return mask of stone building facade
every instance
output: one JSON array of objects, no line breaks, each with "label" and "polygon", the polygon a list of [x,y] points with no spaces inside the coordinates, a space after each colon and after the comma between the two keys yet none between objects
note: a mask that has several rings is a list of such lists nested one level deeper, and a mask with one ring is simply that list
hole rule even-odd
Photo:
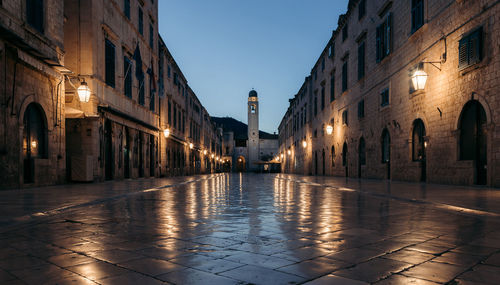
[{"label": "stone building facade", "polygon": [[0,145],[0,188],[25,187],[58,183],[65,181],[66,170],[65,155],[65,122],[64,118],[65,108],[64,100],[65,88],[62,72],[64,68],[63,0],[30,1],[4,0],[0,2]]},{"label": "stone building facade", "polygon": [[[2,179],[0,188],[18,188],[72,182],[85,182],[132,178],[208,173],[220,170],[221,164],[215,159],[222,155],[222,131],[216,127],[192,90],[158,34],[158,1],[146,0],[73,1],[69,0],[2,0],[0,4],[0,87],[1,91],[0,135],[0,171]],[[79,96],[78,89],[85,86],[91,91],[87,101]],[[165,136],[167,130],[172,135]]]},{"label": "stone building facade", "polygon": [[[339,17],[339,24],[298,94],[291,99],[289,108],[280,124],[280,150],[283,168],[287,172],[294,173],[418,181],[453,184],[500,186],[500,140],[498,92],[500,61],[499,53],[500,19],[500,6],[498,1],[430,0],[401,1],[379,0],[374,1],[354,0],[349,2],[347,13]],[[415,87],[411,78],[423,73],[427,80],[424,88]]]}]

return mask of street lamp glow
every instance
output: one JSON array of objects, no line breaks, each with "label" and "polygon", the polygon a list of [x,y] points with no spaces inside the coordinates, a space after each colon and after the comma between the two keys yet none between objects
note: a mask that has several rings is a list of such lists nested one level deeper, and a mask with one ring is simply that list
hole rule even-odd
[{"label": "street lamp glow", "polygon": [[169,130],[168,128],[164,130],[163,133],[165,138],[168,138],[170,135],[170,128]]},{"label": "street lamp glow", "polygon": [[417,69],[411,77],[412,83],[415,90],[424,90],[428,76],[426,72],[420,69]]},{"label": "street lamp glow", "polygon": [[203,153],[203,155],[207,155],[207,150],[204,150]]},{"label": "street lamp glow", "polygon": [[192,149],[193,149],[194,146],[193,143],[189,143],[189,148]]},{"label": "street lamp glow", "polygon": [[284,154],[281,154],[281,159],[283,159],[284,158]]},{"label": "street lamp glow", "polygon": [[77,89],[77,91],[80,101],[85,103],[89,102],[91,91],[84,79],[81,83],[81,84]]},{"label": "street lamp glow", "polygon": [[333,126],[329,125],[326,126],[326,131],[328,135],[331,135],[333,132]]},{"label": "street lamp glow", "polygon": [[307,148],[307,141],[305,140],[303,140],[302,144],[303,148]]},{"label": "street lamp glow", "polygon": [[291,150],[288,150],[287,153],[289,155],[291,155]]},{"label": "street lamp glow", "polygon": [[211,154],[211,155],[212,160],[215,156],[215,154]]}]

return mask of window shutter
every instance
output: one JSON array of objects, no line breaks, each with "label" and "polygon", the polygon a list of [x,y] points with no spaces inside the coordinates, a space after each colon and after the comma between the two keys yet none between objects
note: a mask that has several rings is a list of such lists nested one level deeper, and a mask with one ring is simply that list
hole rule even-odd
[{"label": "window shutter", "polygon": [[108,40],[106,40],[105,45],[105,80],[108,85],[114,88],[115,86],[115,48],[113,44]]},{"label": "window shutter", "polygon": [[468,65],[468,42],[468,38],[464,38],[459,41],[459,66],[460,68],[464,67]]},{"label": "window shutter", "polygon": [[482,29],[480,28],[472,34],[470,35],[469,44],[469,65],[475,64],[481,61],[481,43]]},{"label": "window shutter", "polygon": [[389,13],[386,20],[386,40],[385,45],[386,43],[385,50],[385,55],[389,55],[392,49],[392,21],[393,23],[392,17],[392,13]]},{"label": "window shutter", "polygon": [[381,59],[381,26],[378,26],[376,29],[376,60],[378,63]]},{"label": "window shutter", "polygon": [[334,74],[332,74],[330,84],[330,102],[333,102],[335,99],[335,78]]}]

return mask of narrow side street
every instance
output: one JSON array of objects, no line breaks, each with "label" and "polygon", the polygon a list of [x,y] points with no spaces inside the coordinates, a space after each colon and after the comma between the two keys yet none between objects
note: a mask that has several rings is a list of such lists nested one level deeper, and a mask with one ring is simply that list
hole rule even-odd
[{"label": "narrow side street", "polygon": [[500,284],[500,191],[496,189],[322,177],[275,174],[217,174],[178,178],[131,180],[93,184],[76,184],[0,192],[0,245],[0,283],[11,284],[280,284],[446,284]]}]

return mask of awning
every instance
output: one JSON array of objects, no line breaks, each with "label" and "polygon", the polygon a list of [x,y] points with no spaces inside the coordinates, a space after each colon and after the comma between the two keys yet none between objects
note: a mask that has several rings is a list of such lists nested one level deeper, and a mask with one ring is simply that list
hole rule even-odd
[{"label": "awning", "polygon": [[85,118],[85,116],[84,112],[74,108],[70,107],[65,107],[65,117],[71,119]]}]

